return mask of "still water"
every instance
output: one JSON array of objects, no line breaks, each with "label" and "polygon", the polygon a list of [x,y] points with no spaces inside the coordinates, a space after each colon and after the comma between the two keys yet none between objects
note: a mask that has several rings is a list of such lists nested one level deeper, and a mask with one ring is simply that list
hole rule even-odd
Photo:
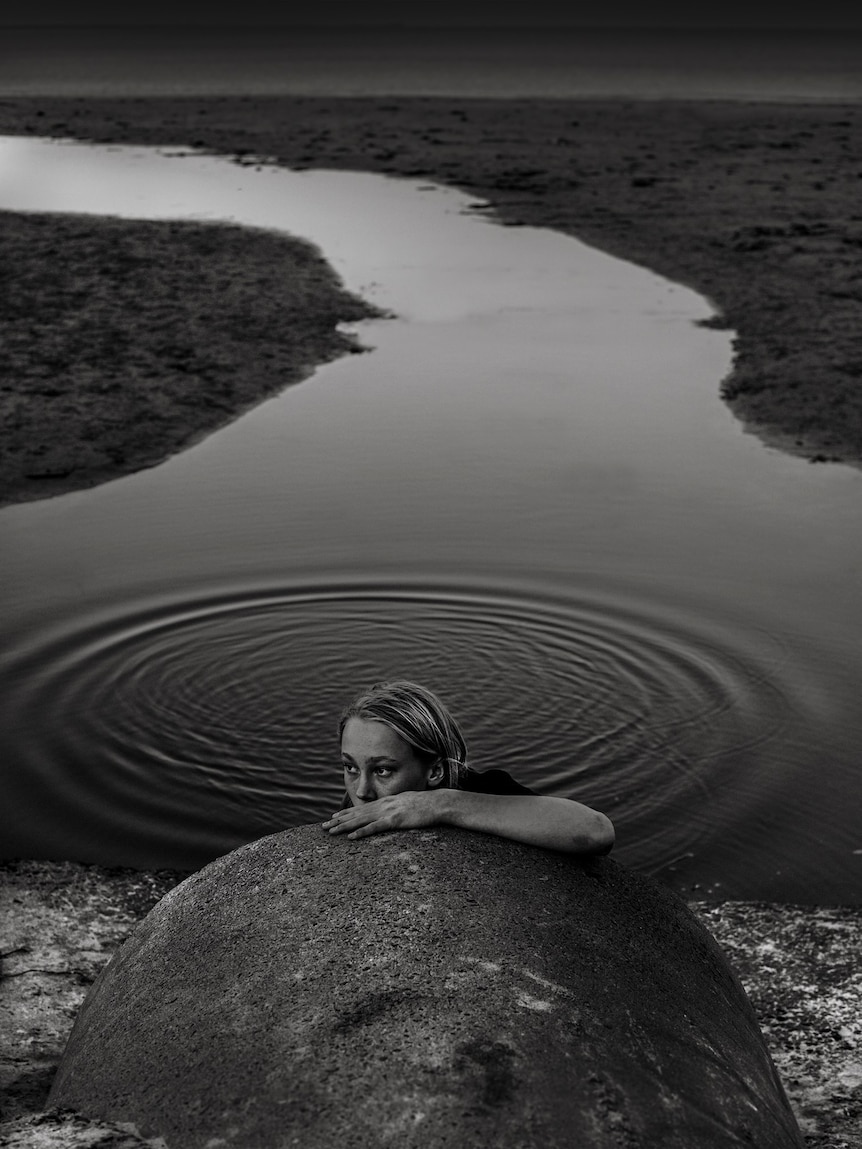
[{"label": "still water", "polygon": [[737,425],[719,400],[719,383],[732,364],[730,335],[698,325],[712,310],[697,294],[549,230],[498,227],[465,196],[430,185],[361,174],[287,171],[186,154],[10,138],[3,144],[0,202],[4,208],[230,220],[294,232],[318,244],[347,286],[393,314],[355,329],[368,352],[332,363],[161,466],[95,489],[1,511],[4,767],[3,850],[6,856],[62,857],[139,866],[196,866],[257,835],[324,817],[340,800],[335,724],[340,707],[358,689],[380,676],[410,676],[437,688],[463,722],[476,766],[500,765],[546,792],[579,797],[611,814],[618,828],[618,858],[683,889],[723,896],[811,901],[858,901],[862,863],[858,786],[862,473],[849,467],[818,467],[767,449]]}]

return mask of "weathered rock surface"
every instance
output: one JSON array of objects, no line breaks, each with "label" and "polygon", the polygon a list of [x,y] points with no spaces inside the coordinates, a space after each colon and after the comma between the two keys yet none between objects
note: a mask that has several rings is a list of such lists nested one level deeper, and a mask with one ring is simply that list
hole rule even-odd
[{"label": "weathered rock surface", "polygon": [[103,971],[79,1016],[51,1093],[51,1103],[95,1118],[130,1123],[142,1137],[163,1136],[172,1149],[208,1146],[423,1146],[635,1147],[800,1146],[801,1139],[747,999],[715,942],[682,902],[665,890],[603,859],[584,862],[480,835],[447,830],[381,836],[354,843],[308,826],[260,840],[219,860],[178,886],[156,907]]}]

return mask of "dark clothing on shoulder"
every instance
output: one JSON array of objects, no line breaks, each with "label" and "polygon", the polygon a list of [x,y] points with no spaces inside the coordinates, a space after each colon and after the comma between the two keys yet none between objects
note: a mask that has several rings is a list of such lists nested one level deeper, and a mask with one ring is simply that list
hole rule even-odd
[{"label": "dark clothing on shoulder", "polygon": [[536,796],[536,792],[520,783],[504,770],[495,768],[480,772],[468,767],[462,790],[479,793],[505,795],[531,795]]}]

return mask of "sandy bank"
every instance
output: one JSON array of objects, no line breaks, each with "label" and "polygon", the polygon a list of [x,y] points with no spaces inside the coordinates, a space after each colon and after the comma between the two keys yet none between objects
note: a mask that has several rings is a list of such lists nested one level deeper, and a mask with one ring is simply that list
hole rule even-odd
[{"label": "sandy bank", "polygon": [[[126,1131],[91,1125],[73,1117],[44,1116],[42,1106],[77,1009],[101,966],[145,913],[184,875],[174,872],[136,872],[65,863],[15,862],[0,865],[0,908],[2,912],[4,969],[0,989],[0,1029],[4,1038],[0,1077],[6,1102],[0,1134],[4,1144],[21,1147],[124,1146],[144,1143]],[[809,1145],[821,1149],[861,1149],[862,1140],[862,985],[858,980],[861,908],[818,908],[731,902],[720,904],[692,903],[741,974]]]},{"label": "sandy bank", "polygon": [[[862,110],[857,106],[528,100],[246,98],[123,99],[25,98],[0,101],[0,132],[74,137],[109,142],[189,145],[251,159],[263,155],[289,166],[361,169],[433,179],[468,190],[487,201],[505,223],[553,227],[693,287],[720,308],[720,323],[738,331],[736,367],[722,390],[735,413],[767,441],[815,460],[862,461],[862,213],[859,209]],[[160,359],[150,385],[161,398],[183,373],[169,357]],[[188,438],[188,429],[170,442],[169,417],[152,430],[152,453],[168,454]],[[19,405],[44,413],[55,397],[31,388]],[[17,398],[26,372],[4,373],[4,383]],[[52,449],[50,423],[37,448]],[[208,395],[215,389],[204,375],[198,392]],[[263,291],[250,299],[266,309]],[[126,417],[118,395],[118,419]]]}]

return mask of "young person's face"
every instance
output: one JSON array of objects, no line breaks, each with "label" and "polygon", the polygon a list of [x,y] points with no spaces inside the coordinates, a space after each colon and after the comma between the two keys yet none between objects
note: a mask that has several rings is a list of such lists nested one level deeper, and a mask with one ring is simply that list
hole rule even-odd
[{"label": "young person's face", "polygon": [[353,806],[406,791],[421,791],[438,782],[442,773],[439,767],[423,765],[412,746],[385,723],[351,716],[346,722],[342,733],[341,748],[345,787]]}]

